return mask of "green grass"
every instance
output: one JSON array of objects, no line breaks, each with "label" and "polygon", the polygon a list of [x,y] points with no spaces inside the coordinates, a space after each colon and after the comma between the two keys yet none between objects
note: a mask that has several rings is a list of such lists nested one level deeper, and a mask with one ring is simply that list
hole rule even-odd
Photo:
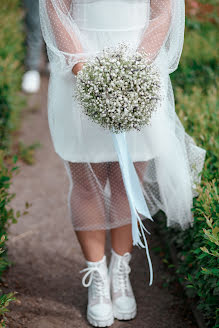
[{"label": "green grass", "polygon": [[1,2],[0,19],[1,23],[0,46],[0,149],[8,150],[9,146],[11,143],[11,132],[17,128],[19,124],[20,112],[24,104],[24,98],[21,96],[20,91],[21,80],[23,72],[22,64],[24,55],[24,51],[23,47],[24,37],[22,19],[22,12],[20,8],[20,2],[17,0],[2,0]]},{"label": "green grass", "polygon": [[183,51],[180,64],[178,70],[172,74],[171,78],[174,86],[179,86],[188,94],[192,93],[192,88],[194,85],[202,88],[203,92],[207,92],[210,86],[216,86],[215,79],[219,72],[219,62],[218,51],[219,37],[217,30],[213,24],[207,23],[202,23],[195,21],[187,20],[187,27],[185,33],[185,39]]}]

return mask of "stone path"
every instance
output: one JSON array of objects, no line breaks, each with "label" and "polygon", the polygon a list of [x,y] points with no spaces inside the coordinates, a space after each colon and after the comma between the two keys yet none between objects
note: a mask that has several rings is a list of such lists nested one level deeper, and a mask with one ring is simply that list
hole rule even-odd
[{"label": "stone path", "polygon": [[[36,164],[31,166],[19,162],[21,169],[19,174],[14,179],[12,190],[18,194],[12,205],[17,209],[23,209],[25,201],[32,203],[28,215],[20,219],[18,223],[11,228],[9,245],[9,257],[14,263],[5,276],[10,289],[18,292],[17,296],[19,303],[11,304],[11,312],[7,314],[9,328],[81,328],[90,327],[86,320],[86,314],[87,291],[81,284],[82,275],[78,273],[85,265],[82,253],[78,244],[69,218],[66,199],[68,190],[68,178],[62,162],[53,150],[48,127],[46,103],[47,85],[47,78],[43,77],[40,95],[31,97],[29,107],[24,112],[24,117],[20,137],[24,142],[28,144],[38,140],[43,146],[36,151]],[[131,278],[138,305],[138,314],[135,320],[129,321],[115,321],[114,328],[128,328],[132,327],[145,328],[196,328],[192,315],[180,296],[172,293],[162,286],[164,281],[172,279],[166,269],[159,254],[153,252],[152,248],[161,247],[159,239],[154,230],[155,223],[148,220],[148,228],[151,233],[148,239],[154,272],[154,281],[152,287],[148,286],[149,280],[148,267],[144,250],[135,247],[133,253],[131,264],[132,269]],[[110,247],[108,240],[107,252],[109,256]]]}]

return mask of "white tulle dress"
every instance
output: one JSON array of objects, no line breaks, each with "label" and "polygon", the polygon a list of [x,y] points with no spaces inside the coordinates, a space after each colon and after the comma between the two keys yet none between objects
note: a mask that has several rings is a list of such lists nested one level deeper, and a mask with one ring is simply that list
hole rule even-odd
[{"label": "white tulle dress", "polygon": [[48,113],[49,125],[55,151],[63,159],[70,179],[69,206],[72,222],[75,230],[91,230],[115,228],[132,222],[130,209],[117,152],[114,146],[110,132],[104,129],[81,114],[77,101],[73,98],[73,90],[77,78],[72,72],[72,68],[77,62],[89,60],[89,56],[97,54],[106,46],[115,46],[121,42],[125,42],[139,51],[143,49],[149,53],[150,57],[158,66],[162,74],[163,90],[164,97],[161,108],[153,118],[151,126],[147,126],[140,131],[133,131],[126,133],[127,145],[139,179],[142,191],[151,215],[155,215],[161,208],[166,214],[167,226],[174,226],[186,229],[193,224],[193,216],[191,210],[193,197],[198,196],[195,187],[200,181],[206,153],[204,149],[197,146],[194,141],[186,132],[175,111],[174,97],[169,74],[177,69],[183,45],[185,16],[184,0],[40,0],[40,14],[42,30],[47,47],[51,68],[48,103]]}]

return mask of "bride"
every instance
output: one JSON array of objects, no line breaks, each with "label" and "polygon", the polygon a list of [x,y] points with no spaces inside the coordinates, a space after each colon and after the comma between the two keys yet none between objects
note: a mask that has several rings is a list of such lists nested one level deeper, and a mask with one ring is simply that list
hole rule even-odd
[{"label": "bride", "polygon": [[[139,186],[152,216],[160,210],[165,212],[168,227],[173,226],[185,229],[192,226],[193,218],[191,210],[193,197],[197,196],[196,185],[200,183],[200,177],[205,157],[205,150],[197,146],[194,141],[185,131],[175,111],[174,97],[169,74],[177,69],[183,45],[185,16],[184,0],[40,0],[40,17],[43,36],[47,45],[48,54],[51,65],[51,73],[49,86],[48,111],[49,126],[55,151],[63,161],[69,177],[70,185],[68,199],[68,204],[73,226],[85,257],[86,267],[80,272],[85,272],[82,282],[88,289],[87,319],[94,326],[105,327],[113,324],[114,319],[127,320],[134,318],[137,312],[137,305],[129,277],[131,254],[134,241],[133,217],[123,175],[124,163],[118,160],[118,150],[114,145],[111,133],[82,115],[79,105],[73,95],[78,73],[89,59],[89,56],[96,55],[105,47],[113,47],[122,42],[129,44],[137,51],[146,51],[151,61],[157,65],[161,73],[164,96],[160,110],[153,118],[151,126],[147,126],[138,131],[126,132],[127,143],[132,162],[136,171]],[[108,271],[105,253],[106,230],[110,230],[112,249]],[[150,286],[152,283],[152,267],[146,242],[145,245],[149,263],[150,277]],[[141,220],[147,218],[141,214]]]}]

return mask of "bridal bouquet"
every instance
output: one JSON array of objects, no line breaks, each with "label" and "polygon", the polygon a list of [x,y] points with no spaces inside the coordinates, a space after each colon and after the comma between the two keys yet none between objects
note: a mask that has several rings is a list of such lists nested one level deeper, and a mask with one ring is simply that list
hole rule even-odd
[{"label": "bridal bouquet", "polygon": [[144,125],[149,125],[152,114],[158,107],[161,97],[161,84],[159,71],[155,65],[150,63],[145,53],[134,52],[129,49],[126,44],[118,44],[120,46],[104,48],[100,54],[94,57],[89,58],[77,75],[75,92],[75,96],[81,106],[82,111],[93,121],[115,133],[123,132],[135,129],[140,130]]}]

